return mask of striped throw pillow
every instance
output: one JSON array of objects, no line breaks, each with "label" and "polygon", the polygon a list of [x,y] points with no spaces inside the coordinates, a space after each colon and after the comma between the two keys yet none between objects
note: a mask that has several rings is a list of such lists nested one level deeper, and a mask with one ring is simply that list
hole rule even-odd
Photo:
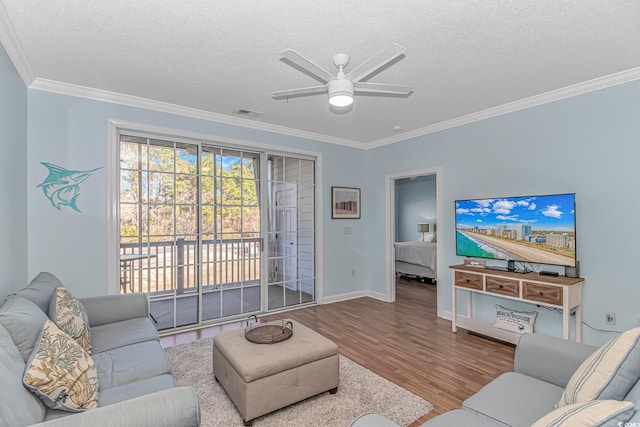
[{"label": "striped throw pillow", "polygon": [[634,413],[634,402],[611,400],[594,400],[588,402],[568,405],[555,410],[544,416],[531,426],[534,427],[618,427],[622,425],[632,417]]},{"label": "striped throw pillow", "polygon": [[612,339],[597,350],[583,362],[571,377],[556,407],[557,408],[576,403],[582,403],[594,400],[622,400],[640,378],[640,327],[626,331]]}]

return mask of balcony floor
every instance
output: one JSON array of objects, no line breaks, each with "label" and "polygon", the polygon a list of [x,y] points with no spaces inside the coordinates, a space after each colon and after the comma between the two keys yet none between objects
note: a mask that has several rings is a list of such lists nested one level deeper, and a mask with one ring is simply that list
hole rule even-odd
[{"label": "balcony floor", "polygon": [[[202,310],[203,321],[215,320],[227,316],[256,312],[260,311],[260,286],[243,287],[243,295],[240,288],[223,290],[223,303],[220,302],[221,296],[220,291],[203,293]],[[150,305],[151,313],[156,321],[156,327],[160,330],[173,329],[174,310],[176,314],[176,327],[191,325],[197,323],[197,294],[184,294],[172,299],[151,299]],[[269,289],[269,308],[274,309],[314,301],[314,295],[287,289],[283,296],[283,287],[271,285]]]}]

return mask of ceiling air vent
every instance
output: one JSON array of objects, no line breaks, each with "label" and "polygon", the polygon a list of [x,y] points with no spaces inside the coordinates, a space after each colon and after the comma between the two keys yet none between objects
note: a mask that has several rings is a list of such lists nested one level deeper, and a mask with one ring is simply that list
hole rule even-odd
[{"label": "ceiling air vent", "polygon": [[255,118],[260,117],[264,114],[263,113],[246,109],[239,109],[233,112],[234,114],[242,116]]}]

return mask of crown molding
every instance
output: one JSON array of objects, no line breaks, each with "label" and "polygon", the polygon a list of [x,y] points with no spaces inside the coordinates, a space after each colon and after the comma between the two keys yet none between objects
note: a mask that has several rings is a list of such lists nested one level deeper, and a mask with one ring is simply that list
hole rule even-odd
[{"label": "crown molding", "polygon": [[113,103],[177,115],[263,131],[292,136],[316,141],[348,146],[354,148],[365,148],[366,144],[352,140],[266,123],[178,105],[125,94],[46,79],[36,78],[29,87],[31,89]]},{"label": "crown molding", "polygon": [[26,87],[29,87],[36,77],[28,61],[23,48],[15,32],[14,27],[8,16],[8,15],[4,6],[0,1],[0,40]]},{"label": "crown molding", "polygon": [[640,80],[640,67],[594,79],[515,101],[441,122],[391,137],[377,140],[365,145],[364,149],[371,149],[399,142],[460,126],[510,113],[560,100],[633,81]]},{"label": "crown molding", "polygon": [[[396,135],[392,137],[366,142],[355,141],[278,125],[270,124],[158,101],[99,89],[39,78],[35,78],[28,87],[32,89],[107,102],[199,119],[312,140],[367,150],[380,147],[491,118],[602,89],[626,83],[640,79],[640,67],[587,81],[483,110]],[[32,72],[25,59],[26,71],[23,66],[17,66],[24,81],[26,75]],[[3,23],[2,9],[0,6],[0,24]],[[0,29],[0,37],[4,36],[4,30]]]}]

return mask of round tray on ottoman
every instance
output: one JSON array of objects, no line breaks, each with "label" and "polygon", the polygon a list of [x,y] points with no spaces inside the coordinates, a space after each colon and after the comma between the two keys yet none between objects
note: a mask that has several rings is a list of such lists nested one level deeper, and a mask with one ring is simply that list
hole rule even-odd
[{"label": "round tray on ottoman", "polygon": [[[247,322],[247,326],[245,329],[245,337],[248,341],[259,344],[272,344],[284,341],[290,338],[293,334],[293,323],[290,321],[277,321],[262,323],[258,322],[257,317],[258,316],[252,315]],[[249,323],[252,317],[256,320],[252,323]]]}]

